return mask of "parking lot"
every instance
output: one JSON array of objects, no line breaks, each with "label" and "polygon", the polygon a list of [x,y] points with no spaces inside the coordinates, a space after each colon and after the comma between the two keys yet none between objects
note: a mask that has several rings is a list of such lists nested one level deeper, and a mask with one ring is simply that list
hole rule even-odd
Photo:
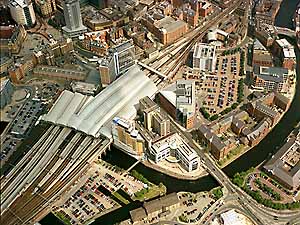
[{"label": "parking lot", "polygon": [[6,112],[8,118],[13,118],[13,119],[8,126],[8,130],[6,132],[5,137],[1,141],[1,150],[0,154],[1,166],[4,164],[11,155],[17,148],[20,142],[25,138],[28,133],[30,129],[35,123],[38,119],[42,112],[44,105],[40,101],[29,99],[28,98],[25,102],[21,103],[11,106],[9,110]]},{"label": "parking lot", "polygon": [[[55,213],[57,216],[67,220],[72,224],[82,224],[86,221],[91,220],[95,217],[102,215],[121,206],[108,195],[115,192],[121,187],[128,195],[132,195],[136,192],[144,188],[144,184],[131,176],[125,171],[115,167],[105,162],[101,161],[92,164],[92,168],[81,178],[76,183],[64,196],[66,196],[60,200],[54,208]],[[107,193],[100,192],[101,186],[111,193]]]},{"label": "parking lot", "polygon": [[289,203],[294,201],[294,197],[296,197],[300,189],[300,186],[299,189],[292,192],[288,190],[272,179],[262,173],[254,172],[248,176],[247,183],[247,185],[249,189],[254,191],[256,190],[260,190],[261,195],[265,198],[268,199],[272,199],[272,197],[270,196],[259,188],[255,181],[259,178],[260,182],[266,185],[271,188],[277,193],[281,196],[281,200],[278,202],[285,203]]},{"label": "parking lot", "polygon": [[215,200],[210,197],[208,193],[199,193],[195,194],[187,193],[180,193],[179,196],[180,202],[183,204],[177,212],[178,217],[179,216],[183,216],[187,219],[189,223],[197,223],[203,215],[211,206],[215,201]]},{"label": "parking lot", "polygon": [[220,56],[217,58],[216,65],[216,72],[208,74],[198,74],[194,72],[187,68],[184,73],[183,77],[191,79],[195,79],[198,92],[197,95],[200,106],[204,106],[211,115],[220,113],[222,111],[226,108],[231,106],[233,103],[237,102],[238,90],[238,84],[240,69],[240,53],[233,54],[235,55]]}]

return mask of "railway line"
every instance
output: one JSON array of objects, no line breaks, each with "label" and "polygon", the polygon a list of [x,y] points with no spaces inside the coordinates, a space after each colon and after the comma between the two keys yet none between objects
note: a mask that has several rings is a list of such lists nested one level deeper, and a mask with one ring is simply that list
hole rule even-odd
[{"label": "railway line", "polygon": [[[173,79],[179,68],[185,63],[190,52],[196,43],[200,41],[205,35],[208,30],[213,26],[218,23],[224,18],[234,11],[243,1],[242,0],[238,0],[234,2],[227,8],[210,21],[206,23],[203,27],[197,27],[194,31],[187,33],[185,37],[180,38],[177,42],[169,46],[164,49],[164,53],[159,56],[155,61],[151,61],[148,65],[153,67],[153,69],[158,70],[167,76],[167,79],[160,78],[160,77],[152,73],[149,73],[151,78],[154,82],[160,89],[169,83],[169,81]],[[178,42],[183,43],[182,45],[178,45]],[[182,42],[186,41],[186,43]]]},{"label": "railway line", "polygon": [[0,223],[11,224],[26,224],[40,211],[50,206],[51,202],[73,182],[89,167],[89,162],[104,151],[112,141],[105,139],[96,139],[68,128],[57,126],[51,126],[34,146],[20,163],[9,173],[9,177],[5,179],[5,186],[0,190],[4,190],[1,194],[1,209]]}]

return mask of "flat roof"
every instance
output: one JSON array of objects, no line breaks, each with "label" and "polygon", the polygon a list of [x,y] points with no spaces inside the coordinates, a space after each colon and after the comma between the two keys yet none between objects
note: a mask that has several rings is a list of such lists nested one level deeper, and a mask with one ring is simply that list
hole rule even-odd
[{"label": "flat roof", "polygon": [[[299,158],[292,163],[292,166],[290,162],[289,162],[291,158],[295,156],[295,152],[297,152],[299,157],[300,151],[300,140],[299,136],[296,136],[289,139],[264,166],[264,168],[270,172],[275,176],[279,178],[279,179],[287,184],[291,187],[296,187],[300,185],[300,162]],[[298,133],[299,135],[299,130]]]}]

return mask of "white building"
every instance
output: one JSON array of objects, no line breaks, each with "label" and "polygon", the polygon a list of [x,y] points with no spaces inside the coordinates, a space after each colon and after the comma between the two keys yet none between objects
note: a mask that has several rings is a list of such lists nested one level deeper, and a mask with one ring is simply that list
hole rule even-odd
[{"label": "white building", "polygon": [[9,3],[8,7],[9,7],[12,18],[16,21],[16,23],[29,27],[33,26],[36,22],[36,19],[35,14],[31,0],[11,0]]},{"label": "white building", "polygon": [[278,39],[280,40],[276,40],[276,43],[281,49],[283,53],[283,57],[286,58],[296,58],[296,56],[293,45],[292,45],[285,39]]},{"label": "white building", "polygon": [[170,156],[174,156],[181,164],[183,168],[190,172],[195,170],[198,169],[200,163],[200,159],[196,152],[177,134],[177,133],[162,139],[152,144],[152,146],[150,150],[150,153],[156,163],[168,158]]},{"label": "white building", "polygon": [[224,225],[253,225],[253,224],[248,218],[241,214],[236,212],[234,209],[232,209],[226,212],[221,214],[221,218]]},{"label": "white building", "polygon": [[195,46],[193,56],[193,68],[202,71],[206,71],[213,72],[215,71],[216,59],[215,53],[216,51],[216,47],[212,45],[208,45],[203,43],[197,43]]},{"label": "white building", "polygon": [[110,138],[111,136],[111,123],[114,117],[118,116],[127,119],[131,119],[135,117],[137,112],[136,107],[140,99],[146,96],[153,96],[157,89],[156,85],[152,82],[138,66],[134,66],[125,74],[95,96],[89,96],[64,90],[46,115],[43,115],[42,119],[49,122],[73,128],[92,136],[97,137],[104,135]]},{"label": "white building", "polygon": [[64,0],[63,3],[64,16],[66,24],[67,25],[62,28],[65,34],[66,34],[70,37],[76,37],[86,32],[87,32],[87,28],[82,24],[82,19],[81,15],[80,8],[79,0]]}]

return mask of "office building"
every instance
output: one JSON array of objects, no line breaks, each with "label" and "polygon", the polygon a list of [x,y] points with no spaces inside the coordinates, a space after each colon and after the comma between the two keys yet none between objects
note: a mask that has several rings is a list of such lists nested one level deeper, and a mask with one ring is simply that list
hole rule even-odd
[{"label": "office building", "polygon": [[0,29],[0,52],[3,53],[19,53],[19,52],[26,37],[27,33],[23,25],[11,25],[7,26],[1,26]]},{"label": "office building", "polygon": [[290,138],[288,140],[270,160],[264,165],[264,169],[270,173],[274,177],[287,188],[295,190],[300,186],[300,133],[298,130],[298,133]]},{"label": "office building", "polygon": [[33,70],[34,65],[32,60],[26,60],[28,61],[20,60],[22,61],[15,63],[10,69],[9,67],[8,73],[10,78],[13,83],[20,83],[20,82],[25,76],[27,74]]},{"label": "office building", "polygon": [[33,7],[33,2],[32,4],[31,0],[11,0],[9,3],[8,7],[9,7],[12,18],[16,21],[15,22],[21,25],[23,25],[27,27],[32,27],[36,22],[36,18],[35,13]]},{"label": "office building", "polygon": [[263,45],[259,40],[255,40],[254,44],[253,45],[253,52],[252,61],[252,65],[256,65],[263,66],[272,67],[273,65],[273,59],[272,55]]},{"label": "office building", "polygon": [[68,38],[64,39],[52,42],[46,45],[39,49],[36,49],[33,53],[33,60],[34,64],[38,64],[51,65],[53,66],[56,65],[56,59],[60,57],[64,56],[74,50],[72,39]]},{"label": "office building", "polygon": [[104,87],[110,84],[115,80],[117,76],[115,68],[115,62],[112,56],[108,56],[104,58],[103,58],[98,61],[99,67],[100,80],[102,85]]},{"label": "office building", "polygon": [[193,54],[193,68],[202,71],[206,71],[213,72],[215,71],[216,61],[216,56],[215,54],[216,50],[216,46],[204,44],[202,43],[197,43],[195,46]]},{"label": "office building", "polygon": [[189,172],[196,170],[197,170],[200,164],[200,159],[198,155],[177,133],[170,135],[153,142],[151,148],[149,149],[151,157],[154,161],[155,163],[159,163],[161,161],[166,159],[171,156],[175,157],[179,162],[184,169]]},{"label": "office building", "polygon": [[282,63],[282,66],[290,70],[294,70],[296,67],[296,56],[294,48],[286,39],[279,39],[274,42],[274,46],[273,50],[275,55],[279,55]]},{"label": "office building", "polygon": [[155,19],[155,14],[151,15],[150,14],[146,14],[142,21],[145,26],[146,26],[148,30],[156,36],[162,44],[166,45],[170,44],[175,41],[183,35],[188,31],[188,24],[181,20],[176,20],[169,16],[165,16],[159,17],[161,19]]},{"label": "office building", "polygon": [[81,15],[80,8],[79,0],[64,0],[63,3],[64,16],[66,25],[62,28],[64,33],[70,37],[76,37],[86,32],[87,32],[87,28],[82,24],[82,19]]},{"label": "office building", "polygon": [[176,120],[179,124],[188,129],[192,128],[194,124],[195,114],[196,109],[195,88],[195,82],[190,80],[177,80],[176,83],[171,84],[160,92],[157,97],[161,107],[165,109],[168,114]]},{"label": "office building", "polygon": [[55,0],[35,0],[37,10],[38,10],[40,14],[44,17],[49,17],[55,13],[56,11],[56,4]]},{"label": "office building", "polygon": [[139,100],[139,110],[143,117],[144,123],[144,127],[148,130],[154,133],[160,137],[167,136],[170,132],[170,121],[167,115],[163,114],[160,110],[159,106],[155,103],[148,97]]},{"label": "office building", "polygon": [[9,79],[5,78],[1,78],[0,81],[0,96],[1,100],[0,103],[0,108],[3,109],[6,105],[10,103],[13,92],[13,87]]},{"label": "office building", "polygon": [[127,72],[135,63],[135,50],[132,38],[112,48],[112,53],[114,61],[115,69],[117,76],[119,76]]},{"label": "office building", "polygon": [[218,160],[224,159],[233,148],[236,147],[235,141],[232,137],[224,141],[219,137],[217,135],[211,128],[205,125],[201,125],[197,131],[196,135],[200,141],[203,145],[207,146],[208,150],[211,151],[212,155]]},{"label": "office building", "polygon": [[177,80],[176,83],[176,110],[177,108],[176,116],[177,120],[181,121],[182,124],[188,129],[193,127],[195,114],[196,107],[195,90],[195,82],[186,80]]},{"label": "office building", "polygon": [[152,131],[156,133],[162,137],[168,135],[170,132],[170,122],[167,116],[164,115],[160,113],[155,113],[153,116],[153,126]]},{"label": "office building", "polygon": [[200,4],[199,11],[199,16],[204,17],[208,16],[213,10],[212,4],[206,1],[200,1],[199,4]]},{"label": "office building", "polygon": [[137,129],[136,131],[134,124],[134,121],[130,121],[122,118],[116,117],[113,120],[113,122],[114,130],[112,131],[114,135],[113,134],[115,144],[119,145],[115,142],[120,142],[126,146],[127,147],[121,149],[128,149],[128,151],[126,152],[136,155],[140,156],[144,153],[145,143],[144,145],[144,140],[139,133]]},{"label": "office building", "polygon": [[288,78],[288,69],[279,67],[265,67],[257,65],[254,65],[253,70],[252,76],[252,80],[254,88],[263,89],[261,90],[270,91],[274,91],[281,92],[286,91],[285,89],[285,85]]},{"label": "office building", "polygon": [[110,49],[108,55],[102,58],[98,61],[99,67],[99,71],[102,85],[106,86],[113,82],[118,76],[120,76],[125,73],[131,68],[135,65],[135,50],[134,45],[132,39],[130,39]]}]

